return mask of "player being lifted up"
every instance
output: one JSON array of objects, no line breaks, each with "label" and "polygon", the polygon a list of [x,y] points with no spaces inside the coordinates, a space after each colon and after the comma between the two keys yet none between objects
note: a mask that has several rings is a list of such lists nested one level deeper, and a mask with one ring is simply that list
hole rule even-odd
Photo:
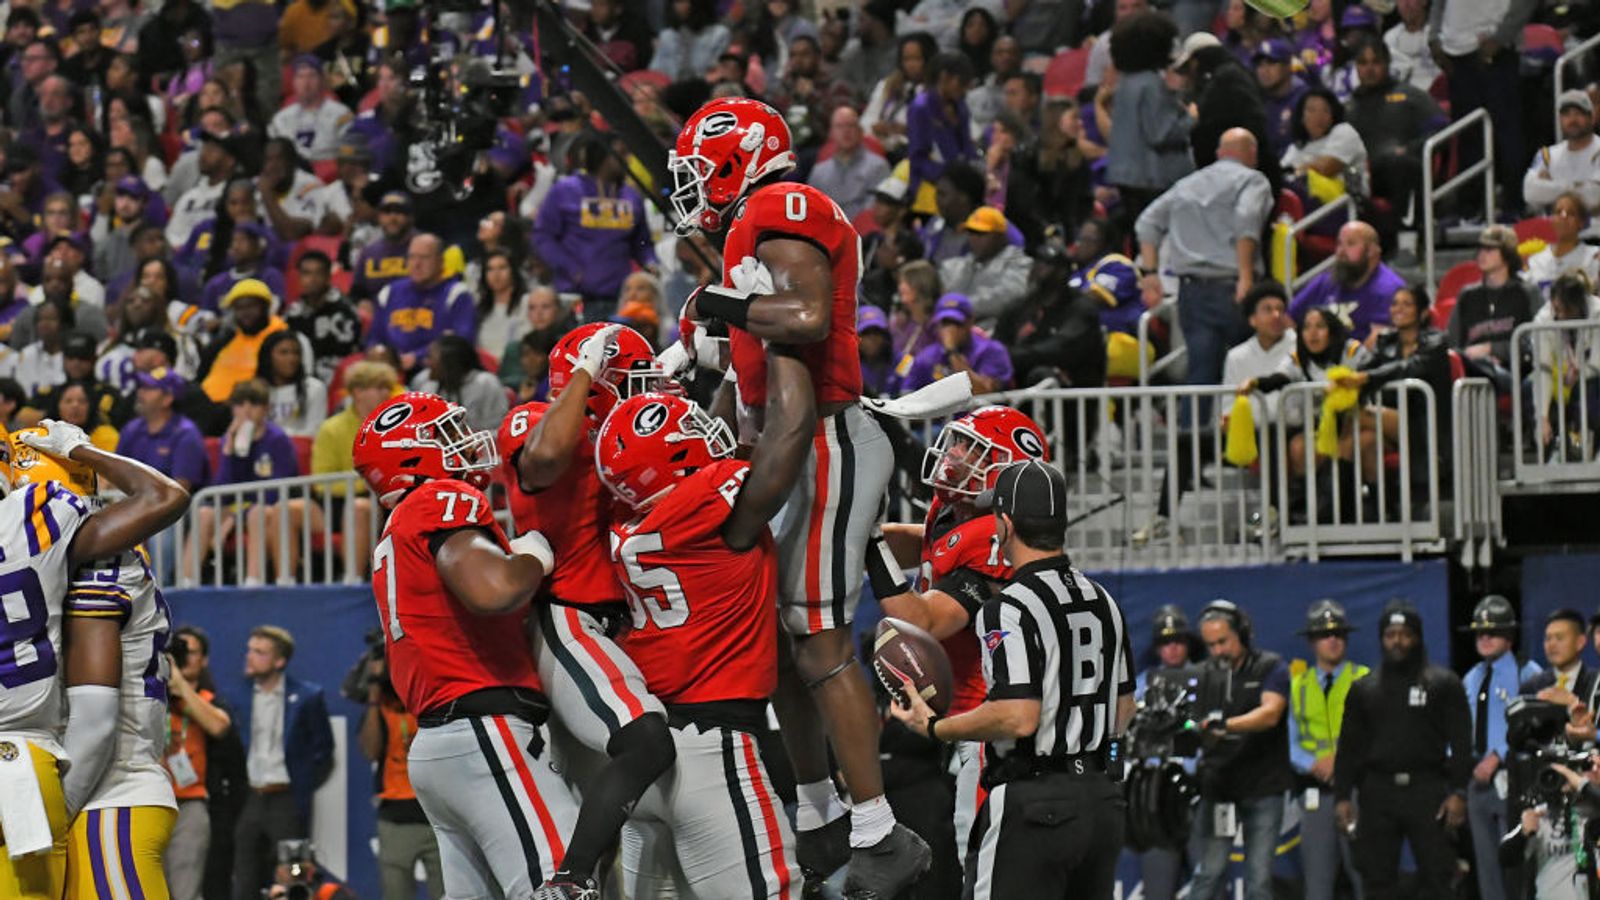
[{"label": "player being lifted up", "polygon": [[[720,900],[799,897],[800,886],[787,818],[757,753],[755,736],[766,728],[765,709],[777,677],[776,551],[767,523],[782,504],[805,461],[808,444],[770,426],[747,463],[732,458],[736,446],[727,425],[681,397],[652,392],[625,400],[609,415],[596,440],[600,480],[637,515],[612,527],[613,560],[632,608],[633,625],[622,644],[668,712],[677,749],[676,765],[644,794],[623,832],[623,863],[628,897],[655,897],[673,887],[676,896]],[[773,419],[803,437],[813,433],[815,410],[804,362],[775,344],[768,351],[768,408]]]},{"label": "player being lifted up", "polygon": [[[47,419],[42,428],[19,436],[19,441],[34,451],[83,464],[127,495],[93,514],[78,495],[56,482],[36,483],[12,491],[11,437],[0,428],[0,542],[0,593],[17,600],[0,619],[0,641],[12,649],[0,661],[0,835],[0,897],[59,899],[65,892],[69,815],[59,766],[68,756],[56,739],[62,728],[62,674],[107,662],[102,653],[121,659],[121,651],[114,645],[84,650],[72,647],[63,657],[62,618],[72,572],[80,566],[127,553],[181,517],[189,496],[178,483],[138,462],[93,448],[81,428]],[[117,693],[77,688],[70,694],[73,717],[96,715],[117,723]],[[122,874],[135,880],[149,875],[148,867]],[[81,753],[86,768],[93,747]]]},{"label": "player being lifted up", "polygon": [[[673,765],[674,746],[661,703],[651,695],[639,670],[613,640],[629,620],[626,596],[609,563],[608,530],[612,499],[596,475],[593,437],[608,413],[621,399],[661,386],[663,378],[648,341],[628,327],[590,323],[569,333],[552,348],[550,363],[551,403],[528,403],[512,411],[498,432],[513,523],[519,532],[540,531],[549,536],[560,567],[548,585],[547,602],[538,605],[535,653],[540,679],[553,703],[555,722],[590,751],[610,757],[593,772],[582,772],[583,806],[562,871],[553,876],[549,897],[582,896],[581,891],[593,890],[597,864],[615,844],[629,811],[653,781]],[[571,760],[566,770],[594,768],[586,761]]]},{"label": "player being lifted up", "polygon": [[[728,325],[737,398],[725,383],[713,410],[731,422],[736,399],[756,431],[783,429],[782,440],[806,445],[807,459],[783,511],[773,522],[778,554],[780,621],[793,640],[793,670],[784,672],[773,700],[798,782],[797,848],[800,863],[809,875],[825,875],[848,860],[847,895],[890,898],[925,872],[931,859],[926,843],[896,822],[883,794],[878,752],[879,721],[871,692],[855,659],[850,626],[860,592],[865,554],[893,468],[892,447],[875,421],[859,405],[861,377],[855,329],[856,295],[861,263],[859,237],[837,205],[823,193],[803,184],[776,182],[795,166],[788,128],[779,114],[763,102],[723,98],[706,104],[685,122],[669,160],[680,232],[702,231],[723,243],[724,283],[699,288],[686,305],[682,334],[690,346],[696,320]],[[817,416],[811,433],[800,433],[768,405],[765,342],[789,346],[808,370]],[[855,802],[847,822],[833,783],[818,710]]]},{"label": "player being lifted up", "polygon": [[437,838],[447,895],[454,897],[530,897],[562,861],[578,810],[563,780],[551,770],[539,729],[550,711],[524,631],[531,601],[554,566],[549,544],[535,531],[508,542],[482,490],[498,462],[492,434],[469,429],[463,408],[431,394],[407,393],[386,402],[369,416],[354,442],[354,466],[391,514],[373,554],[373,590],[383,629],[392,683],[405,706],[418,717],[419,731],[408,754],[410,780]]},{"label": "player being lifted up", "polygon": [[[1008,406],[982,407],[946,425],[926,454],[921,478],[936,494],[922,524],[885,524],[882,533],[893,558],[875,552],[868,555],[868,573],[885,614],[912,622],[940,640],[950,661],[955,687],[948,715],[954,716],[979,706],[987,696],[980,642],[970,626],[981,608],[1010,578],[1013,570],[1001,553],[994,516],[977,510],[973,503],[980,492],[993,487],[1000,471],[1007,465],[1029,459],[1051,460],[1042,429],[1029,417]],[[955,822],[958,855],[965,860],[968,839],[984,794],[979,784],[981,742],[963,741],[955,747],[961,764],[957,779]],[[901,571],[914,561],[920,573],[914,590],[907,590]]]}]

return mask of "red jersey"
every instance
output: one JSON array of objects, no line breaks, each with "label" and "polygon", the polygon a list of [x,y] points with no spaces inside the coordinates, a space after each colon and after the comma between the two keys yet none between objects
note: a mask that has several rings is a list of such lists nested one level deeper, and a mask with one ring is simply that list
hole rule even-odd
[{"label": "red jersey", "polygon": [[[609,560],[607,532],[613,498],[598,477],[593,444],[587,435],[579,443],[570,466],[555,483],[531,495],[518,486],[514,467],[508,463],[508,505],[517,535],[538,529],[548,540],[558,562],[547,583],[551,595],[568,604],[579,605],[622,602],[624,595]],[[546,403],[529,403],[515,409],[512,416],[528,413],[527,429],[531,430],[550,405]]]},{"label": "red jersey", "polygon": [[[800,347],[800,353],[811,372],[816,402],[855,401],[863,390],[856,331],[857,287],[861,272],[861,239],[835,201],[809,185],[784,182],[759,188],[739,205],[727,234],[724,250],[724,286],[733,287],[729,275],[746,257],[755,258],[758,245],[767,238],[793,238],[813,244],[827,254],[834,277],[830,332],[824,340]],[[764,405],[767,380],[763,341],[736,327],[730,330],[732,363],[737,373],[741,400],[752,407]]]},{"label": "red jersey", "polygon": [[634,624],[620,644],[645,676],[650,692],[668,704],[768,698],[776,684],[776,550],[770,533],[764,533],[755,548],[741,552],[729,547],[720,533],[750,467],[745,461],[722,460],[689,476],[641,518],[613,527],[616,566],[628,596]]},{"label": "red jersey", "polygon": [[467,527],[482,528],[507,552],[510,548],[484,493],[460,480],[432,480],[409,492],[391,512],[382,539],[373,551],[373,589],[385,636],[391,680],[406,709],[417,715],[480,689],[499,687],[541,688],[525,629],[526,609],[503,615],[481,615],[471,612],[450,593],[439,573],[430,539],[437,534]]},{"label": "red jersey", "polygon": [[[992,515],[979,515],[958,523],[952,523],[953,511],[935,504],[930,510],[925,526],[919,590],[939,589],[949,594],[966,609],[971,620],[975,622],[979,610],[992,593],[994,583],[1009,580],[1012,569],[1003,561]],[[984,701],[987,695],[978,638],[970,627],[950,635],[941,642],[949,658],[955,683],[955,694],[948,714],[953,715],[973,709]]]}]

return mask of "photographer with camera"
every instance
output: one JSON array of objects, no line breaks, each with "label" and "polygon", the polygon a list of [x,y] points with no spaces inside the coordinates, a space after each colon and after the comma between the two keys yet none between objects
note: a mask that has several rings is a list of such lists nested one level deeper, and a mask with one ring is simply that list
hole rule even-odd
[{"label": "photographer with camera", "polygon": [[1509,599],[1499,595],[1488,595],[1477,604],[1466,630],[1474,634],[1479,661],[1463,678],[1472,722],[1474,768],[1468,788],[1468,814],[1472,835],[1475,872],[1481,900],[1505,900],[1504,872],[1500,862],[1499,845],[1508,828],[1509,756],[1507,737],[1506,706],[1516,697],[1521,685],[1543,671],[1535,661],[1520,662],[1511,651],[1518,623]]},{"label": "photographer with camera", "polygon": [[1228,872],[1229,858],[1237,833],[1244,832],[1245,900],[1272,900],[1271,866],[1284,813],[1284,795],[1295,783],[1289,761],[1288,732],[1285,715],[1288,705],[1289,671],[1279,655],[1253,647],[1250,619],[1236,604],[1218,599],[1205,607],[1200,618],[1201,636],[1210,655],[1203,669],[1199,689],[1199,709],[1208,711],[1201,740],[1204,749],[1199,764],[1201,799],[1194,826],[1201,852],[1200,867],[1191,885],[1191,897],[1214,897]]},{"label": "photographer with camera", "polygon": [[[1593,782],[1599,776],[1592,756],[1571,759],[1572,766],[1552,761],[1538,773],[1517,827],[1505,835],[1498,845],[1498,862],[1505,867],[1524,866],[1526,896],[1542,900],[1585,900],[1593,896],[1595,845],[1593,818],[1600,809],[1600,790]],[[1582,775],[1574,767],[1584,769]]]},{"label": "photographer with camera", "polygon": [[322,868],[316,859],[313,845],[306,839],[281,840],[277,846],[277,862],[272,885],[261,890],[261,900],[357,900],[356,895],[345,885]]},{"label": "photographer with camera", "polygon": [[375,630],[367,636],[368,650],[347,679],[342,691],[350,700],[367,704],[357,735],[362,754],[375,763],[374,779],[378,808],[378,859],[384,900],[411,900],[416,894],[415,867],[420,860],[426,872],[429,897],[438,898],[445,895],[438,843],[408,777],[407,758],[410,745],[418,730],[417,718],[406,710],[390,681],[382,633]]},{"label": "photographer with camera", "polygon": [[1359,897],[1360,882],[1347,836],[1336,826],[1332,789],[1337,743],[1351,686],[1370,673],[1370,669],[1345,658],[1351,629],[1344,607],[1333,599],[1320,599],[1310,605],[1301,634],[1309,642],[1313,658],[1310,665],[1297,658],[1291,666],[1290,718],[1290,761],[1300,778],[1301,828],[1301,855],[1305,887],[1305,900],[1333,900],[1339,872],[1343,870]]},{"label": "photographer with camera", "polygon": [[[1365,898],[1387,900],[1398,895],[1400,851],[1403,841],[1411,846],[1417,864],[1416,890],[1423,899],[1449,896],[1456,856],[1448,833],[1466,824],[1465,791],[1472,767],[1470,715],[1460,679],[1449,669],[1428,664],[1419,612],[1411,603],[1398,598],[1387,603],[1379,622],[1384,658],[1377,672],[1354,683],[1348,695],[1336,751],[1334,778],[1337,823],[1351,835]],[[1360,802],[1359,818],[1353,797]]]},{"label": "photographer with camera", "polygon": [[178,627],[169,648],[169,741],[163,760],[172,779],[178,813],[162,863],[172,900],[200,900],[212,830],[207,783],[212,744],[228,733],[232,720],[224,704],[216,697],[208,665],[209,639],[201,629],[191,626]]}]

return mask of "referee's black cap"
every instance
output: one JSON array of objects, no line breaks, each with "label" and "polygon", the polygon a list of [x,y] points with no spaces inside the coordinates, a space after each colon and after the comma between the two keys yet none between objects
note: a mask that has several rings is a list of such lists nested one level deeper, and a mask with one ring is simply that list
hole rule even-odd
[{"label": "referee's black cap", "polygon": [[1001,470],[992,488],[979,494],[975,502],[978,509],[997,511],[1016,518],[1067,522],[1067,485],[1063,472],[1054,466],[1036,459],[1026,461],[1014,463]]}]

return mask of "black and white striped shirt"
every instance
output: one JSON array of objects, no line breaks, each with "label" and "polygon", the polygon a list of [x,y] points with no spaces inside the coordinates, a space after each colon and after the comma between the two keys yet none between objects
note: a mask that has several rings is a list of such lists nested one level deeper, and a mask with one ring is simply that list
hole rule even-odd
[{"label": "black and white striped shirt", "polygon": [[1118,698],[1135,690],[1128,636],[1122,611],[1102,587],[1072,567],[1066,555],[1033,562],[1018,569],[1002,593],[985,603],[975,621],[975,631],[985,650],[983,662],[989,700],[1036,699],[1041,702],[1040,721],[1033,737],[989,743],[988,752],[991,761],[1011,757],[1068,757],[1102,750],[1114,734]]}]

